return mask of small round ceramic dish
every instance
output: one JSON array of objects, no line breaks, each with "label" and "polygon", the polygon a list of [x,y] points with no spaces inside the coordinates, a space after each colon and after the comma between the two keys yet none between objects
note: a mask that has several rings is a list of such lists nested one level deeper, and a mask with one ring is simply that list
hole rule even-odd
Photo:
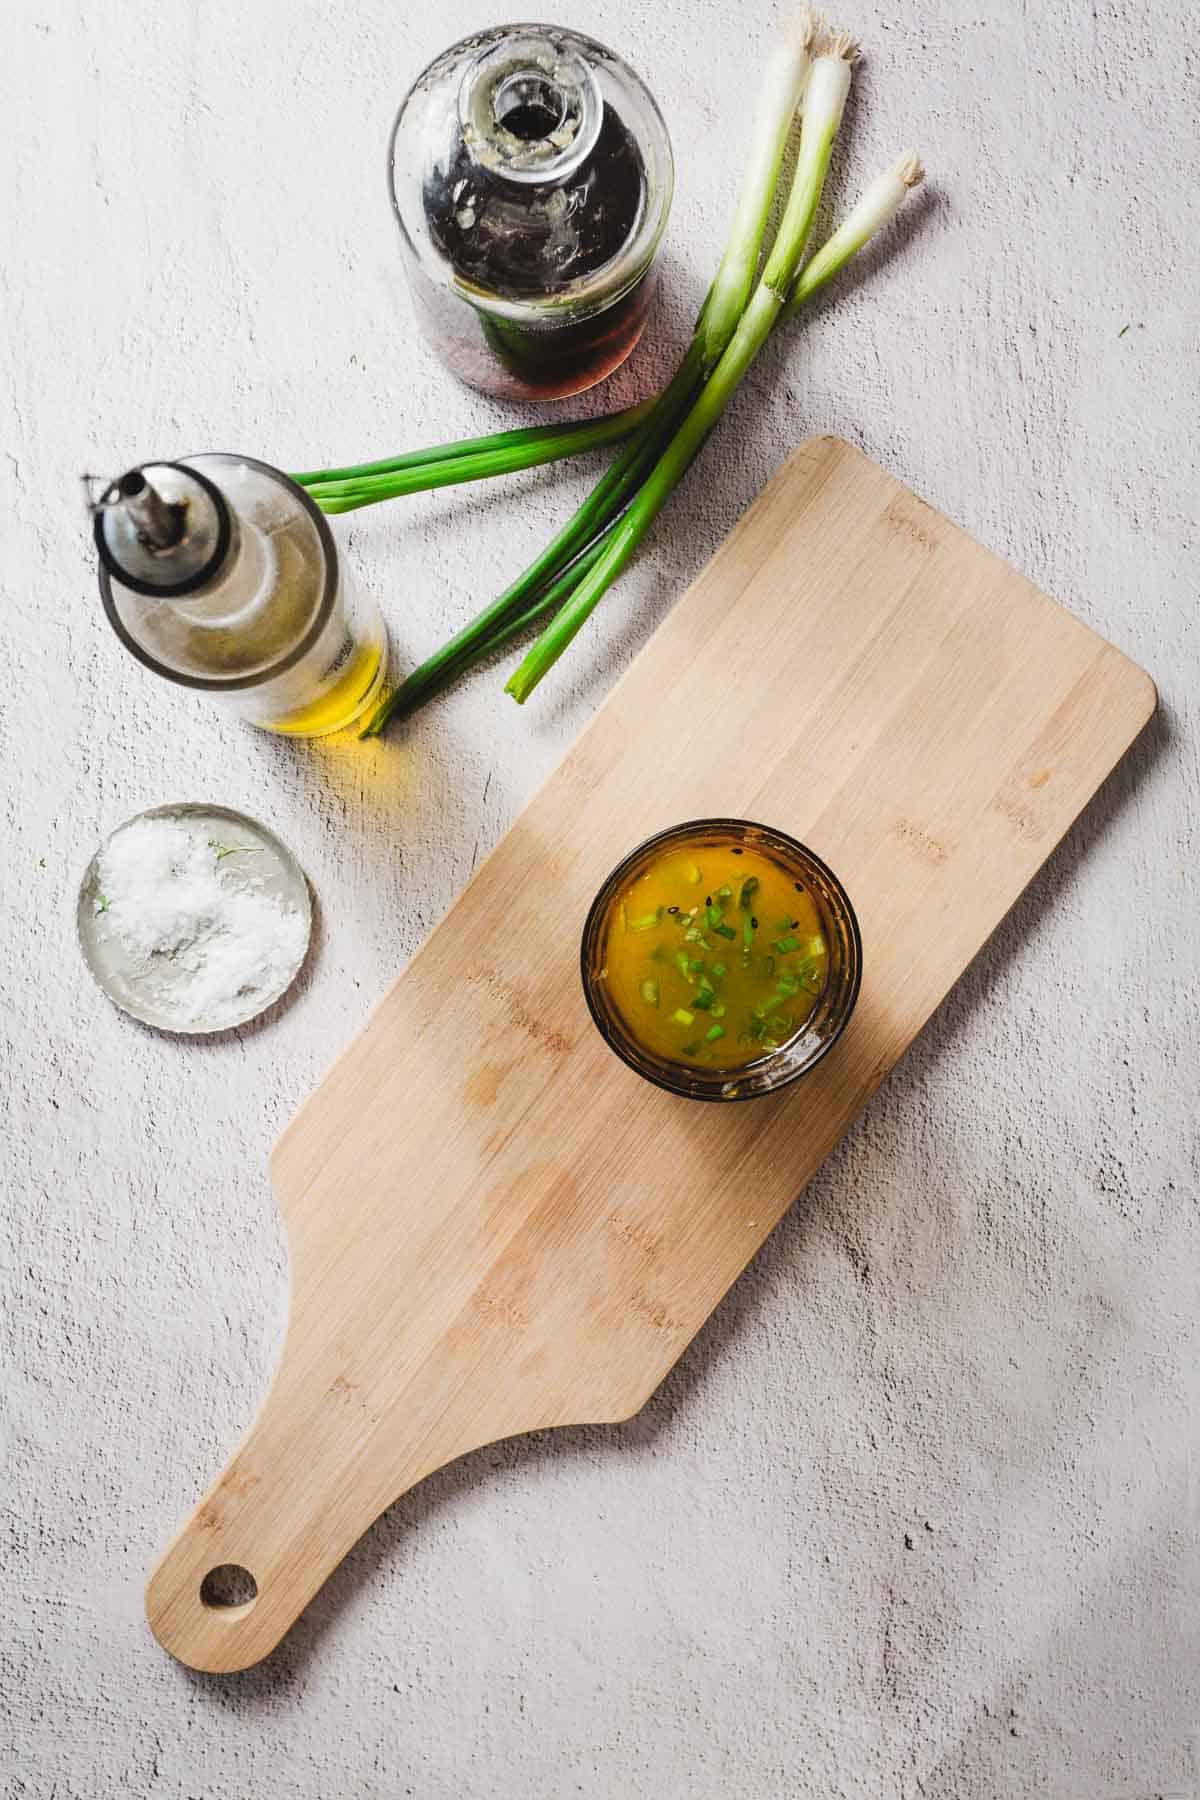
[{"label": "small round ceramic dish", "polygon": [[[76,916],[79,942],[85,962],[98,985],[113,1003],[141,1022],[168,1032],[195,1035],[231,1029],[258,1017],[287,991],[305,960],[311,938],[312,908],[306,877],[291,852],[272,831],[242,813],[219,806],[185,802],[148,809],[118,827],[93,855],[80,884]],[[219,899],[233,898],[232,922],[220,934],[219,949],[235,971],[223,985],[202,981],[207,951],[219,942],[214,935],[189,948],[148,953],[132,946],[125,908],[116,908],[101,887],[101,870],[106,852],[120,834],[145,821],[164,820],[184,828],[192,844],[212,849],[212,863],[202,870],[203,881],[219,883]],[[270,955],[239,980],[237,933],[265,920],[279,929]]]}]

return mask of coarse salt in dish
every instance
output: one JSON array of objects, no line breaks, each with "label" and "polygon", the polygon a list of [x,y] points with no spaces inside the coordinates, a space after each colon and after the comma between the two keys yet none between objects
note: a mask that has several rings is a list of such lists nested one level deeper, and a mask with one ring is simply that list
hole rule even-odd
[{"label": "coarse salt in dish", "polygon": [[[222,1029],[249,1020],[279,997],[292,980],[306,954],[311,922],[304,879],[281,844],[250,821],[222,809],[162,808],[121,826],[102,848],[89,871],[80,903],[81,939],[94,973],[116,1002],[151,1023],[186,1032]],[[297,904],[296,880],[306,903]]]}]

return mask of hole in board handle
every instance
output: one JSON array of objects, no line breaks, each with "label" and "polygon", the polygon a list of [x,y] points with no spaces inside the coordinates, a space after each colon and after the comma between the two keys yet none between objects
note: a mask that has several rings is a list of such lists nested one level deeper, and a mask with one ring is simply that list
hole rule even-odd
[{"label": "hole in board handle", "polygon": [[230,1620],[244,1616],[251,1610],[258,1597],[257,1582],[249,1570],[241,1565],[229,1563],[215,1566],[205,1575],[200,1588],[200,1600],[205,1607],[222,1613],[225,1618]]}]

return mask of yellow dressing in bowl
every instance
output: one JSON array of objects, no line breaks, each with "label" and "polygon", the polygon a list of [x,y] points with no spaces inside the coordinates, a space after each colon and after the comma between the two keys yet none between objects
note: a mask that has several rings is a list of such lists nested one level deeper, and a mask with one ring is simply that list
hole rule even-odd
[{"label": "yellow dressing in bowl", "polygon": [[829,953],[816,903],[800,881],[772,858],[751,846],[708,841],[693,847],[671,845],[613,899],[604,931],[604,977],[612,1003],[630,1034],[650,1054],[673,1062],[724,1069],[740,1068],[790,1043],[803,1029],[825,986]]}]

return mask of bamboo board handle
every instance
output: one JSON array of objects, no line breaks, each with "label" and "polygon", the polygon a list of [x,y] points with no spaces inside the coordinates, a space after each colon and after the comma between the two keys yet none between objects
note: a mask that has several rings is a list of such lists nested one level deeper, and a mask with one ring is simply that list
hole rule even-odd
[{"label": "bamboo board handle", "polygon": [[[191,1667],[213,1673],[237,1672],[259,1661],[272,1650],[378,1513],[427,1473],[415,1441],[406,1447],[397,1421],[376,1409],[371,1394],[357,1388],[346,1376],[313,1371],[309,1357],[307,1375],[285,1352],[280,1372],[245,1440],[156,1566],[147,1586],[147,1615],[154,1634],[164,1649]],[[228,1605],[218,1598],[223,1582],[213,1572],[231,1570],[251,1577],[250,1598]],[[371,1478],[380,1461],[371,1449],[382,1426],[389,1432],[386,1487]]]}]

